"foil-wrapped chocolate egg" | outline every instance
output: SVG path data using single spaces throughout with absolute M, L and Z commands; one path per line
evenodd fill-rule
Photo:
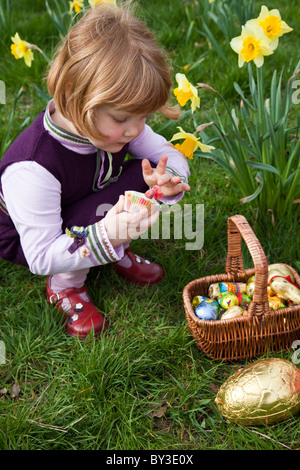
M 278 358 L 266 358 L 254 362 L 237 371 L 220 387 L 215 400 L 218 408 L 221 414 L 230 421 L 244 425 L 267 425 L 285 420 L 296 414 L 300 411 L 300 371 L 292 362 Z
M 239 301 L 239 306 L 244 309 L 247 310 L 249 307 L 250 303 L 252 299 L 251 298 L 248 294 L 244 293 L 238 293 L 234 294 L 236 295 Z
M 219 283 L 214 283 L 209 286 L 208 292 L 208 296 L 211 298 L 217 299 L 220 295 L 227 293 L 233 293 L 235 294 L 239 292 L 240 293 L 245 293 L 246 291 L 246 283 L 221 282 L 217 282 Z
M 221 307 L 227 310 L 231 307 L 240 305 L 239 304 L 239 300 L 236 294 L 230 293 L 225 293 L 219 297 L 218 301 Z
M 281 308 L 285 308 L 286 307 L 283 301 L 280 297 L 276 296 L 268 296 L 268 300 L 270 309 L 273 310 L 277 310 Z
M 221 315 L 221 319 L 223 320 L 231 318 L 234 318 L 246 315 L 247 313 L 247 311 L 239 306 L 235 306 L 237 305 L 231 307 L 227 310 Z
M 219 308 L 220 308 L 217 302 L 213 299 L 208 298 L 203 300 L 202 301 L 194 310 L 196 316 L 200 319 L 207 320 L 215 320 L 218 318 L 219 312 Z
M 290 268 L 286 265 L 282 263 L 275 263 L 277 264 L 272 264 L 268 266 L 268 283 L 270 283 L 271 279 L 275 276 L 281 276 L 294 282 L 294 275 Z
M 273 291 L 280 297 L 281 297 L 286 300 L 292 300 L 295 304 L 300 304 L 300 288 L 299 288 L 295 285 L 284 278 L 279 276 L 274 276 L 274 278 L 270 281 L 270 285 Z
M 194 309 L 204 300 L 208 298 L 203 296 L 197 295 L 193 297 L 192 302 L 192 306 Z
M 252 298 L 254 293 L 255 283 L 255 277 L 253 274 L 248 280 L 246 284 L 246 293 Z

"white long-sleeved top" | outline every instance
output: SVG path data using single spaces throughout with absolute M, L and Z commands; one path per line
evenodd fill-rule
M 124 255 L 123 245 L 113 247 L 109 240 L 103 223 L 90 225 L 87 229 L 89 235 L 85 241 L 85 245 L 90 253 L 88 257 L 82 258 L 78 249 L 72 255 L 68 250 L 72 241 L 68 235 L 62 232 L 61 205 L 61 186 L 59 181 L 44 167 L 33 161 L 16 162 L 8 166 L 3 173 L 1 178 L 3 195 L 8 212 L 19 234 L 23 251 L 31 272 L 44 275 L 66 272 L 87 268 L 120 260 Z M 137 159 L 147 158 L 156 165 L 163 154 L 167 154 L 168 158 L 167 170 L 187 181 L 189 174 L 188 164 L 185 157 L 161 136 L 152 131 L 146 124 L 141 134 L 129 144 L 128 152 Z M 45 114 L 44 125 L 47 131 L 64 146 L 82 155 L 93 153 L 98 150 L 87 139 L 77 143 L 68 138 L 70 133 L 55 132 L 56 124 L 50 119 L 54 104 L 52 100 L 47 107 Z M 168 204 L 173 204 L 180 200 L 182 193 L 174 197 L 166 197 L 161 200 Z M 45 187 L 47 194 L 45 198 Z

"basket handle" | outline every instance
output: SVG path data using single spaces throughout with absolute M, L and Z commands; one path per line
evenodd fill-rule
M 243 238 L 251 255 L 254 264 L 255 274 L 255 284 L 253 296 L 248 312 L 249 315 L 259 316 L 265 314 L 270 314 L 270 310 L 267 291 L 268 279 L 268 266 L 266 256 L 258 239 L 244 216 L 240 215 L 234 215 L 228 219 L 228 230 L 227 234 L 228 238 L 228 249 L 225 268 L 225 272 L 232 274 L 235 276 L 245 273 L 242 256 L 241 237 Z

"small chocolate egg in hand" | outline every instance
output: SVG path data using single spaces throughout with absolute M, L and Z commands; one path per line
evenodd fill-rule
M 157 185 L 154 186 L 145 192 L 145 196 L 150 199 L 155 198 L 153 199 L 159 200 L 164 196 L 159 186 Z

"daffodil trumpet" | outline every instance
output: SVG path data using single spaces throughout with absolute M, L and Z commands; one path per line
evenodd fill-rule
M 215 148 L 212 146 L 201 143 L 200 138 L 197 138 L 194 134 L 186 132 L 180 127 L 178 127 L 179 131 L 178 133 L 174 134 L 170 141 L 170 142 L 178 140 L 183 140 L 182 144 L 175 144 L 175 148 L 185 155 L 188 159 L 193 159 L 194 152 L 198 149 L 204 153 L 210 152 Z M 211 123 L 207 124 L 210 125 Z

